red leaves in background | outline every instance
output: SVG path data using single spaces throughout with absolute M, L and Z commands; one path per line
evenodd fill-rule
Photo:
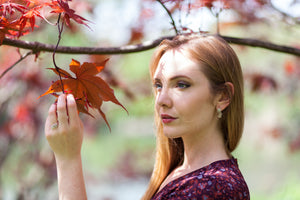
M 251 87 L 252 92 L 275 90 L 277 90 L 278 86 L 278 85 L 275 79 L 272 77 L 265 75 L 257 73 L 253 73 L 255 74 L 249 74 L 246 76 L 244 77 L 250 81 Z
M 199 0 L 199 2 L 197 3 L 199 3 L 201 7 L 206 7 L 210 8 L 213 7 L 213 2 L 216 0 Z
M 192 3 L 190 2 L 186 2 L 189 4 L 189 8 L 193 8 L 206 7 L 210 9 L 215 6 L 219 6 L 218 7 L 222 6 L 223 9 L 229 8 L 230 2 L 231 1 L 225 0 L 196 0 L 196 1 Z M 170 3 L 175 4 L 176 7 L 180 9 L 180 4 L 184 3 L 184 0 L 160 0 L 163 4 Z M 172 9 L 170 9 L 171 13 L 174 11 L 174 5 Z M 243 0 L 239 0 L 242 1 L 243 3 Z
M 132 28 L 131 31 L 131 37 L 129 41 L 129 44 L 131 44 L 135 42 L 141 42 L 144 36 L 143 29 L 142 27 L 138 27 L 136 28 Z
M 63 14 L 63 18 L 68 26 L 70 26 L 70 19 L 72 19 L 76 22 L 88 26 L 85 22 L 89 21 L 76 14 L 74 10 L 69 8 L 68 2 L 69 0 L 55 0 L 49 1 L 45 3 L 42 1 L 22 0 L 14 3 L 8 0 L 2 0 L 0 6 L 0 46 L 5 37 L 18 38 L 30 32 L 30 28 L 32 32 L 36 26 L 36 17 L 44 19 L 40 11 L 45 7 L 49 7 L 53 9 L 49 13 Z
M 294 61 L 288 60 L 286 61 L 284 65 L 284 68 L 286 75 L 291 76 L 296 76 L 300 77 L 300 65 L 299 63 L 300 59 L 298 59 Z
M 78 111 L 92 116 L 88 111 L 88 107 L 97 109 L 102 116 L 109 128 L 110 128 L 107 120 L 105 115 L 100 108 L 104 100 L 105 101 L 110 101 L 118 105 L 119 105 L 127 111 L 123 105 L 115 98 L 114 91 L 110 87 L 103 79 L 96 75 L 103 70 L 106 63 L 109 60 L 107 59 L 98 64 L 94 63 L 90 63 L 86 62 L 81 65 L 79 62 L 73 59 L 69 66 L 71 71 L 76 75 L 73 77 L 66 71 L 62 69 L 49 68 L 64 79 L 58 80 L 53 83 L 45 93 L 40 96 L 43 96 L 48 94 L 52 94 L 56 96 L 58 92 L 64 92 L 68 94 L 73 94 L 76 100 Z
M 291 152 L 297 152 L 295 151 L 300 150 L 300 133 L 299 131 L 298 135 L 294 140 L 290 141 L 289 146 Z
M 28 33 L 29 33 L 29 28 L 33 29 L 35 25 L 35 16 L 37 16 L 41 17 L 36 7 L 30 8 L 29 6 L 31 5 L 29 0 L 25 0 L 17 3 L 13 3 L 9 1 L 1 1 L 0 10 L 0 44 L 1 44 L 5 36 L 13 38 L 17 38 Z M 27 22 L 29 19 L 29 23 Z
M 217 6 L 221 6 L 223 10 L 224 9 L 233 8 L 237 8 L 237 6 L 240 6 L 244 4 L 246 5 L 247 4 L 247 0 L 237 0 L 233 1 L 223 0 L 197 0 L 195 4 L 197 4 L 201 6 L 202 7 L 206 7 L 211 9 L 213 7 Z M 257 5 L 262 6 L 268 2 L 264 0 L 253 0 L 253 4 L 254 3 Z
M 293 74 L 295 71 L 295 67 L 291 61 L 286 61 L 285 66 L 284 64 L 286 74 L 289 75 Z
M 18 28 L 17 23 L 13 22 L 9 22 L 6 18 L 2 17 L 0 17 L 0 45 L 2 44 L 3 40 L 4 39 L 6 35 L 15 36 L 17 35 L 17 32 Z

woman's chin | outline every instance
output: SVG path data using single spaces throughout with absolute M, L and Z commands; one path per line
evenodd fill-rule
M 171 139 L 178 138 L 182 136 L 181 132 L 180 132 L 177 130 L 175 128 L 175 131 L 173 127 L 173 129 L 169 128 L 164 128 L 163 131 L 165 136 Z

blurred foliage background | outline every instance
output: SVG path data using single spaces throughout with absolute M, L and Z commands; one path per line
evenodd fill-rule
M 232 45 L 240 58 L 245 78 L 245 97 L 246 117 L 244 135 L 238 148 L 233 155 L 238 158 L 240 167 L 248 183 L 252 200 L 293 200 L 300 199 L 300 90 L 300 57 L 293 56 L 262 49 L 243 46 Z M 148 66 L 153 50 L 122 55 L 111 55 L 105 71 L 100 75 L 114 87 L 116 96 L 129 112 L 129 115 L 119 107 L 111 103 L 104 103 L 103 107 L 112 129 L 111 133 L 101 118 L 95 111 L 96 119 L 82 115 L 85 127 L 85 136 L 82 153 L 84 172 L 89 199 L 115 200 L 120 199 L 139 199 L 145 190 L 153 167 L 155 144 L 155 129 L 153 121 L 153 106 L 152 85 L 148 72 Z M 50 53 L 41 53 L 35 62 L 34 56 L 25 59 L 0 80 L 0 199 L 10 200 L 19 199 L 33 200 L 38 199 L 57 199 L 57 190 L 55 160 L 44 136 L 43 128 L 48 109 L 55 99 L 52 95 L 37 99 L 57 78 L 55 74 L 46 69 L 53 66 Z M 72 46 L 120 46 L 155 39 L 160 36 L 174 34 L 167 15 L 157 2 L 143 0 L 115 1 L 73 1 L 71 5 L 77 12 L 94 23 L 89 24 L 92 30 L 75 25 L 70 29 L 66 29 L 62 36 L 61 45 Z M 236 11 L 225 10 L 220 13 L 220 30 L 222 35 L 251 38 L 272 41 L 277 44 L 282 44 L 299 47 L 300 31 L 299 22 L 292 21 L 261 6 L 255 13 L 249 12 L 254 16 L 246 23 L 240 23 L 240 17 Z M 216 32 L 216 20 L 207 7 L 182 18 L 183 13 L 174 12 L 175 20 L 185 23 L 191 27 L 196 26 L 191 19 L 197 16 L 202 31 Z M 41 22 L 39 30 L 21 38 L 24 40 L 55 44 L 57 40 L 57 28 Z M 0 74 L 20 58 L 16 48 L 7 46 L 0 46 Z M 94 61 L 104 57 L 97 56 L 57 54 L 57 63 L 67 71 L 71 58 L 81 61 Z M 299 1 L 279 3 L 274 0 L 273 4 L 284 10 L 289 5 L 290 14 L 296 19 L 300 17 Z

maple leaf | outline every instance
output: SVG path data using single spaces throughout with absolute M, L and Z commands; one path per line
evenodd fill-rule
M 7 35 L 11 37 L 15 37 L 19 36 L 19 26 L 17 21 L 9 22 L 5 17 L 1 16 L 0 17 L 0 45 L 2 44 L 3 40 L 5 37 L 5 35 Z M 26 33 L 24 32 L 23 32 L 24 34 Z
M 21 33 L 28 23 L 26 22 L 29 21 L 32 32 L 33 31 L 35 26 L 35 21 L 36 21 L 35 17 L 37 16 L 44 19 L 43 15 L 42 17 L 39 10 L 41 9 L 41 6 L 37 6 L 23 14 L 20 19 L 20 30 L 19 30 Z
M 53 83 L 45 93 L 40 96 L 41 97 L 48 94 L 52 94 L 58 97 L 57 93 L 63 91 L 68 94 L 73 94 L 77 104 L 78 111 L 89 115 L 93 117 L 88 111 L 88 107 L 97 109 L 103 118 L 110 129 L 110 127 L 105 115 L 100 108 L 104 100 L 105 101 L 110 101 L 120 106 L 127 111 L 126 109 L 116 98 L 113 90 L 103 79 L 96 75 L 103 70 L 106 63 L 108 59 L 96 64 L 97 63 L 92 63 L 84 62 L 82 65 L 77 61 L 73 59 L 72 60 L 69 66 L 70 70 L 76 75 L 74 77 L 66 71 L 62 69 L 50 68 L 52 71 L 61 76 L 62 80 L 58 80 Z
M 1 12 L 3 16 L 10 15 L 12 15 L 15 11 L 16 10 L 20 12 L 21 13 L 23 13 L 26 8 L 26 7 L 17 3 L 7 2 L 8 3 L 4 3 L 0 4 L 0 12 Z
M 35 16 L 37 16 L 41 17 L 38 10 L 40 7 L 35 8 L 31 10 L 27 11 L 27 7 L 20 4 L 16 3 L 7 2 L 0 5 L 0 15 L 1 13 L 0 20 L 0 45 L 2 44 L 3 40 L 6 36 L 13 38 L 19 37 L 28 33 L 29 33 L 29 28 L 30 26 L 33 31 L 33 29 L 35 25 Z M 23 1 L 24 4 L 28 3 L 27 1 Z M 29 19 L 29 23 L 27 22 Z
M 85 26 L 89 27 L 85 22 L 85 21 L 88 22 L 86 19 L 76 14 L 75 15 L 75 11 L 69 7 L 68 2 L 68 0 L 57 0 L 55 1 L 51 1 L 53 2 L 46 4 L 49 6 L 53 9 L 51 12 L 52 13 L 59 13 L 57 14 L 63 13 L 64 15 L 64 19 L 66 20 L 66 24 L 70 27 L 70 19 L 72 19 L 78 23 L 81 24 L 85 25 Z

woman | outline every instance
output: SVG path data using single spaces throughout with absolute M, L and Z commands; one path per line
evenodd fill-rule
M 155 105 L 157 128 L 157 147 L 156 160 L 150 183 L 143 199 L 250 199 L 247 185 L 238 167 L 236 159 L 231 156 L 231 152 L 235 149 L 241 137 L 244 120 L 243 93 L 243 78 L 241 68 L 237 56 L 228 44 L 222 39 L 216 36 L 179 36 L 171 41 L 164 40 L 155 53 L 150 66 L 150 72 L 154 87 L 155 95 Z M 50 109 L 46 124 L 46 136 L 55 154 L 58 173 L 59 193 L 61 199 L 86 199 L 85 187 L 82 172 L 80 152 L 82 140 L 82 124 L 77 114 L 75 100 L 71 95 L 67 96 L 61 95 L 58 100 L 57 106 L 53 105 Z M 58 127 L 50 127 L 58 122 Z

